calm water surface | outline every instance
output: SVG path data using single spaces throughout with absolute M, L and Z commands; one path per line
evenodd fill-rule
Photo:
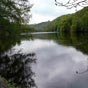
M 21 40 L 21 42 L 20 44 L 16 44 L 13 48 L 14 49 L 18 51 L 18 50 L 22 50 L 23 53 L 35 53 L 36 55 L 37 61 L 36 61 L 37 63 L 32 65 L 32 68 L 35 73 L 36 77 L 34 78 L 35 80 L 35 82 L 38 87 L 39 88 L 88 88 L 88 39 L 87 34 L 85 37 L 83 34 L 78 36 L 73 34 L 69 36 L 67 35 L 62 35 L 58 36 L 57 34 L 39 34 L 33 34 L 34 38 L 32 39 L 27 39 Z

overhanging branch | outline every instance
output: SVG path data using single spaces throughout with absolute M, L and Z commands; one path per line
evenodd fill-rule
M 79 6 L 83 7 L 88 6 L 88 0 L 69 0 L 65 3 L 58 1 L 60 0 L 55 0 L 55 5 L 59 6 L 63 6 L 69 9 L 70 9 L 75 7 L 76 8 Z

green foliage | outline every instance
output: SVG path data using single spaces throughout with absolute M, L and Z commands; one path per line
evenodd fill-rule
M 88 31 L 88 25 L 87 27 L 88 21 L 88 7 L 85 7 L 85 8 L 75 13 L 73 17 L 71 29 L 74 31 L 74 30 L 77 31 Z
M 7 84 L 9 88 L 20 88 L 22 87 L 17 87 L 17 85 L 11 81 L 10 80 L 8 81 L 4 79 Z
M 22 23 L 27 22 L 29 18 L 29 14 L 28 14 L 30 10 L 31 6 L 28 0 L 0 0 L 0 18 L 4 20 L 2 21 L 7 20 L 10 22 L 15 22 Z
M 21 87 L 17 87 L 17 85 L 11 81 L 9 80 L 4 79 L 6 78 L 0 77 L 0 81 L 6 86 L 9 88 L 19 88 Z
M 77 32 L 82 31 L 80 32 L 87 31 L 88 31 L 88 7 L 85 7 L 85 8 L 73 14 L 64 15 L 60 17 L 59 17 L 54 20 L 46 27 L 46 31 L 56 31 L 63 32 L 61 31 L 66 32 Z
M 41 32 L 42 32 L 46 30 L 46 26 L 51 22 L 49 21 L 45 21 L 47 22 L 44 22 L 36 24 L 31 25 L 31 27 L 34 27 L 35 31 L 37 31 L 38 33 L 38 31 Z
M 35 30 L 35 28 L 31 26 L 26 24 L 27 25 L 21 25 L 20 32 L 23 33 L 34 32 Z
M 4 35 L 7 36 L 11 35 L 15 35 L 15 36 L 21 32 L 20 28 L 21 29 L 29 29 L 28 28 L 28 27 L 24 27 L 22 28 L 21 25 L 26 24 L 28 22 L 29 22 L 30 17 L 31 17 L 30 13 L 30 9 L 32 6 L 29 2 L 29 0 L 0 0 L 0 37 Z M 29 28 L 30 29 L 31 29 L 33 28 Z

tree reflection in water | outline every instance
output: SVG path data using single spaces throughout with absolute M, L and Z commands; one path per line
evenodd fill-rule
M 15 83 L 22 88 L 30 88 L 34 87 L 32 88 L 36 87 L 35 80 L 34 82 L 33 76 L 34 78 L 34 73 L 32 71 L 31 65 L 32 63 L 36 63 L 35 54 L 35 53 L 28 54 L 24 54 L 19 52 L 18 53 L 11 55 L 6 54 L 0 55 L 0 75 L 8 80 L 10 80 Z

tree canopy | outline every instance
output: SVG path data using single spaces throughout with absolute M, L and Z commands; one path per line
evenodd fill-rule
M 29 2 L 29 0 L 0 0 L 0 19 L 5 20 L 7 20 L 9 22 L 13 22 L 26 23 L 28 22 L 30 17 L 29 13 L 31 6 Z
M 53 31 L 66 32 L 88 32 L 88 7 L 85 7 L 81 10 L 76 12 L 76 13 L 64 15 L 57 18 L 49 23 L 50 24 L 46 26 L 46 31 Z
M 22 31 L 18 29 L 21 29 L 21 25 L 24 25 L 28 23 L 30 19 L 31 16 L 30 11 L 31 8 L 33 6 L 31 5 L 29 0 L 0 0 L 0 37 L 3 35 L 7 36 L 12 35 L 18 34 Z M 30 31 L 30 28 L 29 29 Z

